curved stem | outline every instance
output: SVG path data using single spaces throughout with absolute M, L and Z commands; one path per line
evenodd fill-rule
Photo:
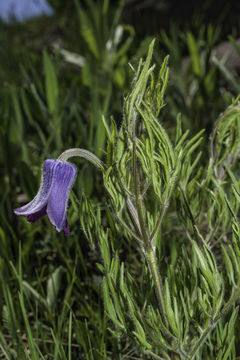
M 69 149 L 63 152 L 58 158 L 59 161 L 67 161 L 69 158 L 78 156 L 84 158 L 94 164 L 94 165 L 102 170 L 105 170 L 103 169 L 107 167 L 106 166 L 103 161 L 102 161 L 95 155 L 89 151 L 79 148 L 71 148 L 73 149 Z

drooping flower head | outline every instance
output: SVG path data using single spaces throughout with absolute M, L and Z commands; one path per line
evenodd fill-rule
M 47 215 L 51 223 L 55 226 L 57 231 L 63 231 L 67 234 L 70 234 L 67 224 L 67 217 L 66 212 L 68 199 L 70 190 L 76 175 L 76 169 L 74 165 L 68 162 L 51 159 L 49 159 L 44 162 L 42 169 L 42 178 L 40 187 L 38 193 L 32 201 L 20 208 L 14 210 L 16 215 L 20 215 L 27 216 L 27 221 L 31 223 L 39 219 L 45 215 Z

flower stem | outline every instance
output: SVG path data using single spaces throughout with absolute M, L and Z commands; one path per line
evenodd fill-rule
M 79 148 L 73 148 L 65 151 L 59 156 L 58 160 L 61 161 L 66 161 L 71 157 L 76 157 L 76 156 L 84 158 L 89 161 L 93 163 L 94 165 L 102 170 L 106 167 L 104 163 L 95 155 L 89 151 Z

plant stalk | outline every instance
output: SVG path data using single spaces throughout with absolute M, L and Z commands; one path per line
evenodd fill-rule
M 153 278 L 155 289 L 155 290 L 159 305 L 161 314 L 163 318 L 164 325 L 167 326 L 168 322 L 167 321 L 165 310 L 165 305 L 163 291 L 162 279 L 160 274 L 155 252 L 154 251 L 151 246 L 151 248 L 146 249 L 146 256 L 151 273 Z
M 134 197 L 135 197 L 136 207 L 138 217 L 141 233 L 143 240 L 145 246 L 144 247 L 146 252 L 146 256 L 150 271 L 152 275 L 156 294 L 158 301 L 160 310 L 165 326 L 168 324 L 165 311 L 165 306 L 163 292 L 162 280 L 158 268 L 159 268 L 156 257 L 155 252 L 152 247 L 150 239 L 146 230 L 146 225 L 144 220 L 142 199 L 140 193 L 139 178 L 139 174 L 137 168 L 136 142 L 136 110 L 133 114 L 132 135 L 132 162 Z

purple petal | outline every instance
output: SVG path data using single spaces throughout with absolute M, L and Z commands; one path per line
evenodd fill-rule
M 16 215 L 21 215 L 28 216 L 30 223 L 32 218 L 34 222 L 36 220 L 40 217 L 43 216 L 42 212 L 45 207 L 46 207 L 50 193 L 52 184 L 53 175 L 54 173 L 54 169 L 57 164 L 57 160 L 55 160 L 49 159 L 44 162 L 42 170 L 42 178 L 40 187 L 38 192 L 34 199 L 32 201 L 25 205 L 20 208 L 14 210 L 14 211 Z
M 66 211 L 69 194 L 72 185 L 75 178 L 76 173 L 76 169 L 74 165 L 68 162 L 64 162 L 56 160 L 57 163 L 54 169 L 54 175 L 52 180 L 52 184 L 51 191 L 49 195 L 47 209 L 47 214 L 52 224 L 56 227 L 57 231 L 61 231 L 64 230 L 67 234 L 69 231 L 66 224 L 67 217 L 66 216 Z
M 34 213 L 27 216 L 27 221 L 31 223 L 32 223 L 38 220 L 45 215 L 46 215 L 46 210 L 47 206 L 44 207 L 40 210 L 39 211 Z
M 70 231 L 67 225 L 65 225 L 63 229 L 66 235 L 70 235 Z

